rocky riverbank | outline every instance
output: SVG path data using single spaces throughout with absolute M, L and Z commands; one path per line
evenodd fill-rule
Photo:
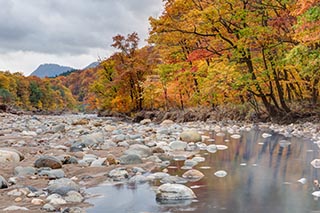
M 236 140 L 241 137 L 241 132 L 256 128 L 265 131 L 267 136 L 276 132 L 287 136 L 307 137 L 316 143 L 320 143 L 320 123 L 308 123 L 285 125 L 281 125 L 269 123 L 260 123 L 252 124 L 229 121 L 220 122 L 210 121 L 203 122 L 197 121 L 182 123 L 177 123 L 167 119 L 158 124 L 149 119 L 144 119 L 136 123 L 122 121 L 116 118 L 104 117 L 97 117 L 93 115 L 68 115 L 58 116 L 36 115 L 17 115 L 2 113 L 0 117 L 0 193 L 1 199 L 0 210 L 18 212 L 25 210 L 40 212 L 58 211 L 63 212 L 83 212 L 91 205 L 85 200 L 92 195 L 86 194 L 86 189 L 106 181 L 112 182 L 127 181 L 133 183 L 150 181 L 158 178 L 166 185 L 159 187 L 157 199 L 177 199 L 194 198 L 194 194 L 181 185 L 190 179 L 201 178 L 202 173 L 191 168 L 203 159 L 196 154 L 201 149 L 205 149 L 209 152 L 227 147 L 208 145 L 209 138 L 206 133 L 212 131 L 230 134 L 232 139 Z M 166 168 L 173 158 L 184 159 L 187 172 L 181 177 L 173 177 L 166 173 Z M 173 189 L 181 192 L 180 197 L 173 197 L 170 193 Z

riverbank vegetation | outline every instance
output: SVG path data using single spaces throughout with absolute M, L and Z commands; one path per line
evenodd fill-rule
M 118 51 L 108 58 L 101 60 L 99 67 L 72 73 L 66 76 L 61 76 L 51 79 L 40 79 L 33 77 L 24 77 L 18 74 L 0 73 L 0 97 L 2 102 L 15 105 L 27 109 L 53 110 L 72 109 L 79 109 L 79 102 L 82 110 L 97 110 L 103 112 L 118 112 L 127 114 L 148 110 L 168 111 L 174 109 L 183 110 L 189 108 L 207 108 L 211 110 L 219 110 L 225 106 L 234 106 L 249 117 L 277 118 L 286 116 L 293 117 L 317 115 L 319 113 L 320 65 L 320 3 L 316 0 L 282 0 L 260 1 L 234 0 L 225 1 L 215 0 L 164 0 L 164 13 L 159 17 L 150 17 L 150 34 L 147 46 L 139 47 L 139 36 L 135 32 L 126 36 L 120 35 L 113 37 L 113 47 Z

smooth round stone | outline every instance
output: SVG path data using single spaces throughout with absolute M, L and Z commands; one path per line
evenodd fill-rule
M 119 158 L 120 164 L 125 165 L 137 164 L 141 164 L 142 162 L 142 160 L 140 156 L 136 154 L 130 154 L 128 155 L 124 155 Z
M 182 141 L 174 141 L 170 143 L 169 146 L 172 150 L 177 151 L 182 151 L 186 149 L 187 145 L 187 143 Z
M 211 144 L 207 146 L 207 151 L 211 153 L 213 153 L 217 152 L 217 146 L 215 144 Z
M 84 199 L 83 197 L 79 192 L 75 191 L 70 191 L 66 194 L 68 195 L 63 198 L 68 202 L 75 203 L 81 203 Z
M 118 168 L 111 170 L 108 174 L 108 176 L 114 180 L 115 181 L 120 181 L 128 178 L 129 176 L 129 175 L 125 168 Z
M 152 155 L 152 151 L 151 150 L 148 146 L 140 144 L 134 144 L 130 146 L 129 149 L 124 152 L 124 154 L 128 154 L 126 155 L 133 154 L 138 155 L 143 158 L 144 158 L 148 157 Z
M 49 187 L 48 185 L 47 189 L 50 194 L 54 194 L 54 193 L 62 195 L 66 195 L 69 191 L 80 191 L 80 189 L 79 185 L 75 183 L 75 182 L 70 179 L 66 178 L 60 178 L 62 179 L 53 180 L 49 182 Z
M 216 145 L 217 150 L 225 150 L 229 148 L 225 145 Z
M 13 205 L 8 207 L 7 207 L 2 210 L 5 211 L 18 211 L 16 212 L 23 211 L 29 211 L 29 209 L 25 207 L 22 207 Z
M 192 160 L 198 162 L 198 163 L 206 161 L 205 160 L 205 158 L 203 157 L 195 156 L 197 157 L 193 157 Z
M 35 205 L 41 205 L 45 203 L 42 199 L 37 198 L 33 198 L 31 201 L 32 204 Z
M 54 194 L 50 195 L 46 198 L 47 202 L 48 200 L 50 204 L 55 205 L 62 205 L 67 203 L 66 200 L 64 200 L 60 194 Z
M 148 180 L 148 178 L 146 176 L 142 175 L 136 175 L 132 177 L 131 177 L 128 182 L 134 184 L 142 184 L 147 182 Z
M 11 163 L 16 164 L 20 162 L 20 157 L 18 153 L 13 151 L 4 150 L 0 150 L 0 164 L 9 163 Z
M 42 170 L 38 172 L 38 175 L 41 176 L 46 176 L 50 179 L 57 179 L 65 177 L 65 174 L 63 170 L 61 169 L 55 169 L 51 170 Z
M 184 185 L 180 184 L 173 184 L 167 183 L 158 187 L 156 194 L 156 200 L 161 201 L 180 200 L 195 199 L 196 197 L 193 191 L 188 187 Z
M 171 125 L 174 124 L 174 121 L 167 119 L 165 120 L 163 120 L 160 125 L 163 126 L 167 125 Z
M 99 167 L 103 166 L 104 162 L 108 159 L 106 158 L 99 158 L 95 160 L 91 163 L 90 167 Z
M 218 170 L 220 171 L 216 171 L 214 174 L 215 176 L 220 177 L 225 177 L 227 174 L 227 172 L 223 170 Z
M 240 139 L 241 137 L 242 136 L 238 134 L 234 134 L 230 136 L 232 139 Z
M 200 142 L 202 140 L 201 136 L 197 131 L 193 130 L 185 130 L 187 131 L 183 131 L 180 135 L 180 139 L 183 141 L 188 142 Z
M 315 168 L 320 168 L 320 159 L 313 159 L 315 160 L 311 161 L 311 165 Z
M 205 143 L 201 142 L 197 142 L 196 145 L 198 148 L 198 149 L 202 150 L 206 150 L 207 149 L 207 145 Z
M 57 169 L 62 168 L 62 164 L 60 160 L 58 158 L 51 156 L 42 156 L 40 157 L 35 161 L 34 166 L 37 168 L 45 167 L 49 167 L 53 169 Z
M 181 176 L 184 178 L 190 180 L 199 180 L 204 177 L 204 174 L 201 172 L 195 169 L 192 169 L 187 171 Z
M 0 152 L 3 151 L 14 152 L 18 154 L 19 156 L 19 160 L 21 161 L 25 159 L 24 155 L 19 151 L 15 149 L 11 148 L 2 148 L 1 147 Z
M 152 177 L 157 180 L 160 180 L 166 177 L 171 176 L 167 173 L 163 172 L 158 172 L 154 173 L 148 176 Z
M 219 137 L 224 137 L 225 135 L 225 133 L 221 132 L 219 132 L 215 135 Z
M 165 177 L 159 181 L 162 183 L 168 183 L 175 184 L 173 183 L 178 184 L 183 184 L 187 183 L 187 180 L 181 177 L 177 176 L 167 176 L 169 177 Z

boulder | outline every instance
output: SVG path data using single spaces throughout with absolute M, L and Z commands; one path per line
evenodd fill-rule
M 49 182 L 49 187 L 48 185 L 47 189 L 50 194 L 54 194 L 54 193 L 62 195 L 66 195 L 69 191 L 80 191 L 80 187 L 76 183 L 71 180 L 67 178 L 60 178 L 62 179 L 53 180 Z
M 124 179 L 126 179 L 130 176 L 129 175 L 125 168 L 118 168 L 111 170 L 108 174 L 108 176 L 114 180 L 115 181 L 120 181 Z
M 142 160 L 140 156 L 135 154 L 130 154 L 128 155 L 124 155 L 119 158 L 120 164 L 124 165 L 137 164 L 141 164 L 142 162 Z
M 124 152 L 124 154 L 128 154 L 126 155 L 133 154 L 138 155 L 142 158 L 148 157 L 152 155 L 152 149 L 147 146 L 139 144 L 134 144 L 130 146 L 129 149 Z
M 6 150 L 1 149 L 0 152 L 0 164 L 9 163 L 11 163 L 16 164 L 20 162 L 20 157 L 18 153 L 14 151 Z
M 188 187 L 184 185 L 180 184 L 175 184 L 167 183 L 158 187 L 156 194 L 156 198 L 158 201 L 167 200 L 182 200 L 195 199 L 196 197 L 196 196 L 192 190 Z
M 35 162 L 34 165 L 36 168 L 47 167 L 54 169 L 57 169 L 62 168 L 62 164 L 60 160 L 58 158 L 51 156 L 43 156 L 39 157 Z
M 184 151 L 186 149 L 187 145 L 187 143 L 182 141 L 174 141 L 170 143 L 169 146 L 171 149 L 171 150 L 178 151 Z
M 193 169 L 186 171 L 182 176 L 182 177 L 187 179 L 190 180 L 199 180 L 204 177 L 204 174 L 201 172 L 195 169 Z
M 180 139 L 183 141 L 188 142 L 200 142 L 202 140 L 201 137 L 201 136 L 197 131 L 193 130 L 185 130 L 187 131 L 183 131 L 180 135 Z

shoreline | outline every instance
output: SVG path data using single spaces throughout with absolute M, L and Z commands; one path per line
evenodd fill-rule
M 70 156 L 74 157 L 78 160 L 78 164 L 63 164 L 62 169 L 65 177 L 74 181 L 82 188 L 86 189 L 99 186 L 102 183 L 110 179 L 109 172 L 116 168 L 125 167 L 130 173 L 133 167 L 140 167 L 149 172 L 161 164 L 151 161 L 151 159 L 143 158 L 142 164 L 124 165 L 102 165 L 94 167 L 85 164 L 85 156 L 89 157 L 96 156 L 95 160 L 102 159 L 111 154 L 118 160 L 127 151 L 131 144 L 138 143 L 147 144 L 152 151 L 154 147 L 151 143 L 166 137 L 166 129 L 178 128 L 172 137 L 179 137 L 175 134 L 185 129 L 195 129 L 198 131 L 219 131 L 231 133 L 245 131 L 256 127 L 262 131 L 281 134 L 287 137 L 299 137 L 307 139 L 318 144 L 320 143 L 320 122 L 313 123 L 309 122 L 305 123 L 285 125 L 270 123 L 254 123 L 234 121 L 215 121 L 209 120 L 206 122 L 190 122 L 178 123 L 166 120 L 168 124 L 163 124 L 155 123 L 148 119 L 142 120 L 138 123 L 122 121 L 121 119 L 84 114 L 76 115 L 72 114 L 62 115 L 17 115 L 5 113 L 0 113 L 0 120 L 1 126 L 0 131 L 1 151 L 5 148 L 15 149 L 24 155 L 24 159 L 19 162 L 6 162 L 2 170 L 1 175 L 9 182 L 10 179 L 15 179 L 16 183 L 5 189 L 0 189 L 0 195 L 4 201 L 0 206 L 0 210 L 13 205 L 20 206 L 24 206 L 31 211 L 39 212 L 43 207 L 46 202 L 47 195 L 44 194 L 37 197 L 28 197 L 27 194 L 21 194 L 17 196 L 8 195 L 9 192 L 29 186 L 36 188 L 40 191 L 47 188 L 50 178 L 44 176 L 40 176 L 36 173 L 32 175 L 26 175 L 18 176 L 14 171 L 17 166 L 25 167 L 33 166 L 38 157 L 45 155 L 57 157 L 62 156 Z M 85 141 L 97 142 L 98 145 L 88 146 L 84 150 L 77 152 L 70 152 L 70 149 L 75 142 L 80 140 Z M 84 202 L 75 204 L 69 203 L 56 206 L 62 210 L 70 207 L 79 206 L 85 209 L 91 205 L 85 201 Z M 40 205 L 35 205 L 31 203 L 36 198 L 44 201 Z M 100 136 L 94 134 L 98 132 L 102 133 L 102 143 Z M 83 197 L 87 196 L 85 191 L 80 190 Z M 155 153 L 151 156 L 159 156 L 162 154 Z M 90 134 L 91 138 L 82 138 Z

